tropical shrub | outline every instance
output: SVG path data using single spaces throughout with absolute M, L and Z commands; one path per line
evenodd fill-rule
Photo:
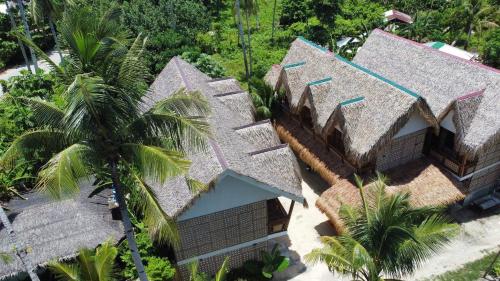
M 486 34 L 484 41 L 485 40 L 484 46 L 482 48 L 482 58 L 485 64 L 487 64 L 493 67 L 500 68 L 500 27 Z
M 136 240 L 141 257 L 145 264 L 146 273 L 151 281 L 160 281 L 173 280 L 175 273 L 175 269 L 167 258 L 158 256 L 159 254 L 143 224 L 140 223 L 136 225 L 138 230 L 135 235 Z M 123 269 L 121 272 L 122 278 L 129 280 L 134 280 L 138 278 L 137 273 L 127 241 L 123 241 L 119 246 L 119 260 L 123 265 Z
M 217 78 L 224 77 L 226 71 L 222 65 L 215 60 L 209 55 L 204 53 L 194 52 L 185 52 L 181 55 L 183 59 L 192 64 L 201 71 L 209 76 L 213 78 Z
M 310 9 L 310 0 L 299 1 L 293 0 L 282 0 L 281 3 L 282 7 L 282 11 L 280 19 L 280 24 L 285 26 L 290 25 L 297 22 L 305 22 L 312 15 L 312 11 Z
M 288 268 L 290 262 L 288 257 L 282 256 L 278 248 L 278 244 L 276 244 L 270 252 L 265 251 L 261 251 L 261 261 L 253 260 L 248 261 L 244 263 L 243 267 L 239 268 L 233 270 L 228 273 L 228 279 L 231 280 L 263 281 L 271 280 L 276 272 L 282 272 Z

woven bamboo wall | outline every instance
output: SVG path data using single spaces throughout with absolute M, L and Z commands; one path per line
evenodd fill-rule
M 496 166 L 486 169 L 473 175 L 470 181 L 468 189 L 470 193 L 471 192 L 479 189 L 492 187 L 500 177 L 500 165 L 496 165 Z M 476 171 L 483 168 L 487 167 L 499 161 L 500 161 L 500 144 L 497 144 L 480 156 L 479 156 L 477 165 L 474 167 L 469 169 L 468 172 Z
M 184 221 L 178 222 L 178 227 L 181 239 L 179 248 L 175 250 L 176 257 L 178 261 L 190 258 L 260 238 L 267 236 L 267 206 L 266 201 L 261 201 L 255 203 L 191 219 Z
M 252 260 L 259 260 L 261 255 L 260 252 L 262 251 L 266 251 L 268 246 L 267 243 L 269 242 L 264 242 L 244 248 L 226 253 L 223 255 L 215 256 L 199 261 L 199 272 L 203 272 L 211 276 L 215 274 L 220 268 L 226 256 L 230 256 L 229 264 L 231 269 L 242 267 L 245 261 Z M 177 266 L 178 272 L 177 280 L 185 281 L 189 281 L 189 275 L 187 265 Z
M 401 137 L 393 140 L 380 151 L 377 155 L 376 169 L 379 171 L 383 171 L 406 163 L 413 160 L 420 158 L 422 155 L 422 151 L 425 139 L 426 129 L 424 129 Z

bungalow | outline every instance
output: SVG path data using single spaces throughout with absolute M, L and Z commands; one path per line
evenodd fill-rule
M 242 90 L 234 78 L 211 79 L 191 65 L 176 57 L 170 61 L 152 85 L 153 99 L 159 100 L 172 94 L 183 88 L 189 91 L 198 91 L 206 97 L 212 110 L 209 122 L 212 128 L 213 136 L 206 151 L 188 154 L 192 162 L 189 175 L 210 187 L 204 192 L 192 192 L 183 178 L 174 179 L 163 186 L 152 184 L 157 194 L 160 205 L 168 215 L 176 219 L 181 239 L 180 244 L 175 247 L 174 251 L 176 262 L 180 270 L 182 280 L 187 280 L 187 264 L 196 260 L 200 260 L 200 271 L 214 274 L 226 256 L 231 256 L 230 263 L 232 268 L 243 266 L 243 262 L 250 259 L 259 259 L 261 250 L 266 250 L 270 240 L 285 235 L 295 200 L 303 204 L 304 199 L 301 193 L 301 178 L 293 152 L 285 145 L 281 144 L 277 135 L 269 121 L 255 122 L 253 106 L 248 93 Z M 293 201 L 289 210 L 283 208 L 278 197 L 287 198 Z
M 11 200 L 8 205 L 9 210 L 8 217 L 11 221 L 18 243 L 25 248 L 16 250 L 25 252 L 25 259 L 35 266 L 42 267 L 46 266 L 49 261 L 56 259 L 69 259 L 75 257 L 80 248 L 94 248 L 109 239 L 120 240 L 124 235 L 122 224 L 119 220 L 114 220 L 112 214 L 108 208 L 108 199 L 111 194 L 103 192 L 91 198 L 87 198 L 92 190 L 90 184 L 86 184 L 81 187 L 80 197 L 61 201 L 54 201 L 40 193 L 26 194 L 27 200 Z M 21 259 L 16 255 L 12 255 L 12 260 L 7 263 L 0 262 L 0 280 L 24 280 L 26 273 Z M 0 252 L 10 253 L 15 249 L 9 238 L 9 234 L 4 226 L 0 224 Z
M 281 64 L 273 66 L 264 79 L 277 90 L 286 93 L 282 106 L 287 117 L 298 120 L 304 129 L 332 151 L 339 155 L 359 173 L 367 171 L 387 171 L 417 159 L 433 158 L 453 179 L 448 182 L 458 182 L 457 190 L 448 193 L 451 198 L 458 198 L 457 193 L 463 192 L 471 195 L 466 199 L 466 203 L 478 195 L 490 192 L 497 182 L 500 175 L 500 79 L 499 70 L 452 56 L 427 46 L 404 39 L 380 30 L 376 29 L 370 35 L 353 60 L 349 61 L 303 38 L 295 40 Z
M 153 182 L 149 182 L 155 192 L 161 208 L 177 222 L 180 240 L 171 253 L 179 269 L 179 280 L 188 280 L 187 265 L 197 259 L 200 263 L 200 271 L 212 274 L 216 272 L 226 256 L 230 256 L 230 266 L 234 268 L 242 266 L 245 261 L 260 258 L 260 252 L 267 249 L 273 239 L 287 235 L 287 228 L 295 201 L 305 203 L 301 191 L 301 177 L 294 154 L 286 144 L 281 144 L 272 124 L 268 121 L 255 122 L 253 106 L 248 93 L 242 90 L 236 80 L 231 78 L 212 79 L 178 57 L 171 60 L 153 83 L 145 104 L 149 106 L 183 89 L 200 92 L 206 97 L 211 108 L 210 124 L 213 134 L 205 150 L 188 152 L 188 157 L 192 162 L 188 176 L 205 184 L 206 189 L 191 191 L 184 177 L 173 179 L 163 185 Z M 102 194 L 87 199 L 91 187 L 83 188 L 79 198 L 53 202 L 39 194 L 33 194 L 28 201 L 9 201 L 10 213 L 9 217 L 20 241 L 27 247 L 27 256 L 33 265 L 44 266 L 52 259 L 66 259 L 74 257 L 81 247 L 93 248 L 110 238 L 120 241 L 124 235 L 120 220 L 114 220 L 107 201 L 111 194 Z M 0 280 L 16 276 L 24 271 L 21 260 L 16 259 L 8 264 L 0 263 Z M 0 252 L 9 252 L 13 249 L 6 229 L 0 223 Z M 285 210 L 279 200 L 292 200 L 289 210 Z

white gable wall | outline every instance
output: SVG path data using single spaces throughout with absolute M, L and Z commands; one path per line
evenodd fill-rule
M 407 135 L 411 134 L 424 129 L 430 126 L 417 112 L 413 112 L 408 121 L 398 132 L 393 138 L 394 139 Z
M 456 133 L 456 129 L 453 120 L 454 112 L 452 109 L 445 117 L 442 121 L 441 120 L 440 126 L 454 133 Z
M 275 193 L 273 193 L 249 182 L 232 175 L 228 175 L 221 178 L 213 189 L 207 192 L 202 194 L 199 198 L 195 199 L 193 204 L 178 217 L 178 221 L 181 221 L 209 214 L 237 207 L 246 205 L 260 201 L 280 197 Z

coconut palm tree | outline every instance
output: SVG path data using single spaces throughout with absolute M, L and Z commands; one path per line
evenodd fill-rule
M 273 110 L 277 104 L 280 98 L 279 94 L 275 93 L 274 89 L 262 80 L 263 79 L 251 78 L 250 86 L 254 88 L 256 92 L 252 92 L 251 95 L 252 101 L 256 109 L 256 113 L 257 119 L 261 120 L 273 118 Z
M 252 76 L 253 68 L 252 48 L 251 45 L 251 35 L 250 16 L 253 15 L 257 15 L 258 13 L 258 5 L 257 0 L 243 0 L 241 6 L 241 10 L 242 8 L 245 13 L 245 17 L 247 30 L 248 46 L 249 69 L 249 74 L 250 78 Z
M 410 203 L 410 194 L 404 193 L 388 194 L 385 189 L 385 178 L 379 174 L 377 179 L 366 192 L 361 179 L 356 177 L 361 199 L 361 207 L 354 207 L 345 205 L 341 207 L 340 214 L 345 223 L 346 228 L 345 232 L 335 237 L 322 237 L 323 247 L 314 250 L 306 256 L 306 260 L 313 263 L 324 262 L 329 268 L 343 274 L 350 275 L 353 280 L 373 281 L 392 280 L 383 277 L 382 275 L 398 278 L 404 275 L 413 273 L 415 269 L 433 254 L 447 244 L 457 231 L 457 225 L 450 222 L 443 214 L 440 208 L 432 207 L 413 207 Z
M 273 10 L 272 25 L 272 30 L 271 41 L 274 42 L 275 25 L 276 10 L 277 0 L 274 0 Z
M 248 63 L 247 58 L 247 52 L 242 24 L 241 11 L 240 0 L 236 0 L 235 3 L 235 17 L 237 21 L 237 25 L 239 33 L 239 38 L 241 42 L 243 55 L 245 70 L 245 77 L 248 82 L 250 80 L 250 76 Z
M 35 281 L 40 281 L 36 273 L 36 267 L 32 263 L 30 259 L 27 255 L 28 251 L 25 245 L 19 241 L 9 219 L 6 214 L 2 206 L 0 204 L 0 221 L 3 225 L 7 232 L 11 243 L 14 247 L 15 253 L 18 257 L 22 264 L 22 265 L 29 276 L 30 280 Z M 6 262 L 10 261 L 10 257 L 4 253 L 2 253 L 2 260 Z
M 31 39 L 31 34 L 25 12 L 24 5 L 22 1 L 23 0 L 17 0 L 17 8 L 19 9 L 24 27 L 24 31 L 26 36 L 30 41 Z M 35 52 L 34 51 L 30 46 L 29 48 L 30 52 L 32 61 L 35 71 L 35 73 L 38 69 L 38 64 Z
M 111 281 L 116 280 L 114 271 L 115 260 L 118 254 L 117 248 L 109 241 L 108 241 L 99 246 L 95 251 L 92 249 L 81 249 L 76 259 L 76 263 L 64 263 L 53 261 L 49 263 L 48 268 L 55 276 L 57 280 L 64 281 Z
M 68 49 L 65 66 L 59 66 L 50 60 L 39 48 L 26 38 L 22 38 L 50 64 L 58 78 L 64 84 L 63 107 L 59 108 L 53 104 L 42 100 L 22 98 L 25 103 L 32 108 L 39 127 L 25 133 L 15 140 L 0 160 L 1 165 L 9 167 L 19 158 L 29 159 L 34 149 L 42 148 L 49 159 L 39 172 L 36 186 L 39 190 L 47 192 L 58 199 L 80 192 L 78 182 L 98 174 L 113 183 L 105 186 L 114 189 L 121 214 L 126 236 L 140 280 L 145 281 L 147 277 L 138 250 L 131 221 L 128 213 L 126 193 L 139 194 L 136 209 L 142 213 L 144 222 L 155 240 L 175 245 L 178 241 L 178 234 L 173 220 L 163 211 L 149 183 L 163 184 L 170 177 L 187 175 L 190 162 L 183 157 L 186 149 L 203 149 L 209 129 L 204 117 L 208 112 L 208 105 L 200 93 L 187 93 L 181 91 L 153 106 L 148 102 L 147 81 L 149 74 L 142 57 L 146 41 L 140 34 L 131 44 L 121 27 L 119 10 L 113 8 L 104 12 L 94 12 L 85 8 L 77 8 L 66 11 L 60 25 L 61 37 Z M 187 183 L 193 188 L 201 186 L 195 181 L 187 178 Z M 124 177 L 129 186 L 121 184 Z
M 57 39 L 57 35 L 55 30 L 54 21 L 60 17 L 65 6 L 70 3 L 66 0 L 31 0 L 29 5 L 31 13 L 36 24 L 41 24 L 47 19 L 50 27 L 54 42 L 62 62 L 63 58 L 59 43 Z
M 12 30 L 17 30 L 17 25 L 13 14 L 9 3 L 10 2 L 9 0 L 5 0 L 6 9 L 9 16 L 10 21 Z M 25 48 L 21 40 L 18 37 L 18 44 L 19 46 L 26 65 L 28 70 L 31 72 L 32 72 L 29 60 L 28 59 Z
M 481 33 L 484 28 L 489 28 L 498 27 L 498 23 L 493 20 L 497 18 L 499 13 L 498 8 L 492 5 L 486 0 L 457 0 L 457 7 L 461 16 L 466 18 L 463 19 L 465 23 L 465 31 L 467 35 L 467 40 L 465 44 L 464 48 L 467 49 L 471 40 L 472 34 L 475 31 Z

